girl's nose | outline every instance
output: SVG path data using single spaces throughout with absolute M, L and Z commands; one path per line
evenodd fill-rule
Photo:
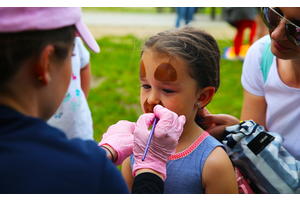
M 149 102 L 147 103 L 154 106 L 160 103 L 160 100 L 158 92 L 152 90 L 149 95 L 148 98 L 147 102 Z

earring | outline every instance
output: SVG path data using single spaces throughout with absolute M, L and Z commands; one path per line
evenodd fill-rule
M 198 101 L 196 104 L 197 109 L 198 108 L 200 107 L 200 103 Z
M 38 76 L 37 80 L 40 81 L 44 80 L 43 79 L 43 77 L 42 76 Z M 52 80 L 53 79 L 49 76 L 47 76 L 47 77 L 50 83 Z
M 37 80 L 38 78 L 38 82 L 39 81 L 43 80 L 43 77 L 42 76 L 38 76 Z

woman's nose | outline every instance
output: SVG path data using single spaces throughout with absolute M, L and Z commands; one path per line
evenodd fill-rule
M 272 39 L 276 40 L 280 40 L 287 39 L 285 28 L 286 24 L 285 26 L 285 22 L 284 19 L 281 19 L 281 20 L 276 28 L 272 31 L 271 35 Z

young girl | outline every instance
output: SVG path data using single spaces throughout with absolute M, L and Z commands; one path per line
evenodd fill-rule
M 146 113 L 151 113 L 156 105 L 161 105 L 178 114 L 186 116 L 186 121 L 183 132 L 178 142 L 175 153 L 169 159 L 167 166 L 167 175 L 165 181 L 164 193 L 237 193 L 237 183 L 232 165 L 226 153 L 219 142 L 198 126 L 195 121 L 195 117 L 198 109 L 208 105 L 219 86 L 219 72 L 220 52 L 217 43 L 213 37 L 205 32 L 186 25 L 184 28 L 169 30 L 158 34 L 152 37 L 146 42 L 141 54 L 140 71 L 141 92 L 140 97 L 142 109 Z M 130 189 L 133 182 L 132 167 L 134 160 L 133 156 L 125 160 L 122 167 L 122 173 Z

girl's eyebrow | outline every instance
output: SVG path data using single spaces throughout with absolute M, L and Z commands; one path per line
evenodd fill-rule
M 175 85 L 176 83 L 175 82 L 163 81 L 158 81 L 165 85 Z
M 157 81 L 164 85 L 177 85 L 177 82 L 162 81 L 157 80 L 155 81 Z M 143 77 L 139 77 L 139 80 L 145 82 L 147 81 L 147 79 Z

